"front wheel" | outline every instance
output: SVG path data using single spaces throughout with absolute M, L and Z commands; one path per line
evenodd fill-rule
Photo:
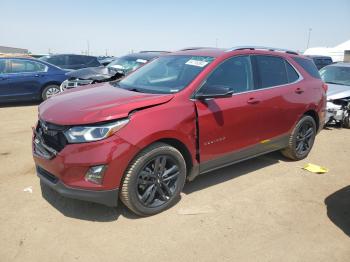
M 290 159 L 295 160 L 300 160 L 306 158 L 313 146 L 316 134 L 316 124 L 314 119 L 310 116 L 303 116 L 299 121 L 293 130 L 289 138 L 289 146 L 281 151 L 284 156 Z
M 141 216 L 147 216 L 156 214 L 165 210 L 174 204 L 179 197 L 184 185 L 186 176 L 186 163 L 181 153 L 175 148 L 167 144 L 161 143 L 155 143 L 144 150 L 132 161 L 126 173 L 121 187 L 120 198 L 123 203 L 131 210 L 135 213 Z
M 46 100 L 51 97 L 60 93 L 60 87 L 57 85 L 48 85 L 47 88 L 46 86 L 42 92 L 42 99 L 45 100 Z

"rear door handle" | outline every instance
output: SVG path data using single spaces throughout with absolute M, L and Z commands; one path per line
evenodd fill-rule
M 299 88 L 298 87 L 295 91 L 295 93 L 300 94 L 301 94 L 305 91 L 303 89 Z
M 260 102 L 261 101 L 255 98 L 249 98 L 247 101 L 248 104 L 256 104 Z

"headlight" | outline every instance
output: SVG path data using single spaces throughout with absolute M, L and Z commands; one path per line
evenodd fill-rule
M 81 126 L 76 126 L 71 128 L 64 132 L 65 136 L 67 139 L 69 143 L 80 143 L 96 141 L 104 139 L 112 135 L 119 130 L 129 122 L 129 119 L 122 119 L 117 121 L 106 124 L 99 125 Z

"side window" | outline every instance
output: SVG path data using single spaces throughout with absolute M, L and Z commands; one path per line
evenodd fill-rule
M 286 61 L 285 62 L 287 73 L 288 79 L 288 83 L 292 83 L 298 80 L 299 79 L 299 75 L 293 67 Z
M 56 56 L 50 57 L 47 59 L 47 62 L 53 64 L 57 66 L 62 66 L 66 65 L 65 60 L 65 56 L 61 55 L 60 56 Z
M 23 73 L 38 72 L 42 72 L 46 70 L 46 66 L 42 64 L 32 61 L 15 59 L 11 59 L 10 62 L 10 73 Z
M 288 82 L 288 78 L 285 64 L 285 60 L 283 58 L 272 56 L 264 56 L 259 55 L 255 56 L 257 67 L 258 74 L 260 82 L 260 88 L 266 88 L 281 85 L 287 84 Z
M 231 91 L 233 90 L 235 94 L 254 89 L 253 88 L 252 68 L 250 58 L 249 56 L 239 56 L 237 57 L 230 58 L 221 64 L 210 74 L 202 88 L 204 93 L 209 89 L 221 88 L 226 88 Z
M 6 60 L 4 59 L 0 59 L 0 74 L 2 74 L 6 73 Z
M 294 57 L 293 59 L 310 75 L 315 78 L 319 79 L 321 78 L 317 68 L 313 61 L 312 60 L 299 57 Z
M 82 56 L 76 55 L 72 55 L 74 56 L 69 56 L 69 64 L 74 65 L 87 64 L 92 59 L 89 57 Z

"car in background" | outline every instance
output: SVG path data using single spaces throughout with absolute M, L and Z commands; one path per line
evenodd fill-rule
M 318 69 L 319 70 L 328 65 L 332 64 L 333 62 L 332 58 L 328 56 L 321 56 L 311 55 L 306 56 L 309 57 L 313 60 L 315 64 Z
M 170 52 L 162 51 L 141 51 L 143 52 L 128 54 L 130 55 L 123 56 L 116 59 L 110 63 L 106 67 L 100 66 L 101 67 L 88 68 L 72 71 L 67 73 L 68 79 L 62 83 L 61 88 L 61 92 L 73 88 L 84 85 L 96 83 L 112 81 L 123 77 L 129 73 L 135 70 L 141 66 L 156 58 Z
M 323 81 L 328 84 L 327 99 L 327 109 L 326 123 L 331 123 L 333 122 L 341 124 L 344 128 L 350 128 L 350 63 L 337 63 L 325 67 L 320 70 L 320 74 Z
M 60 92 L 59 85 L 67 78 L 66 73 L 67 71 L 45 62 L 33 58 L 8 57 L 4 58 L 0 58 L 0 102 L 44 100 Z
M 307 157 L 313 146 L 316 135 L 323 127 L 326 102 L 326 88 L 313 61 L 293 51 L 252 46 L 227 49 L 201 49 L 176 52 L 161 56 L 120 80 L 92 85 L 55 96 L 39 106 L 38 122 L 33 134 L 32 151 L 37 173 L 42 183 L 64 196 L 114 206 L 118 205 L 118 197 L 131 210 L 141 216 L 153 215 L 167 209 L 177 202 L 186 180 L 192 180 L 198 175 L 257 156 L 279 150 L 289 159 L 300 160 Z
M 39 58 L 39 60 L 44 61 L 57 66 L 63 69 L 68 69 L 75 70 L 84 68 L 101 66 L 101 65 L 96 57 L 92 56 L 83 55 L 67 54 L 57 54 L 55 55 L 50 55 L 44 56 Z

